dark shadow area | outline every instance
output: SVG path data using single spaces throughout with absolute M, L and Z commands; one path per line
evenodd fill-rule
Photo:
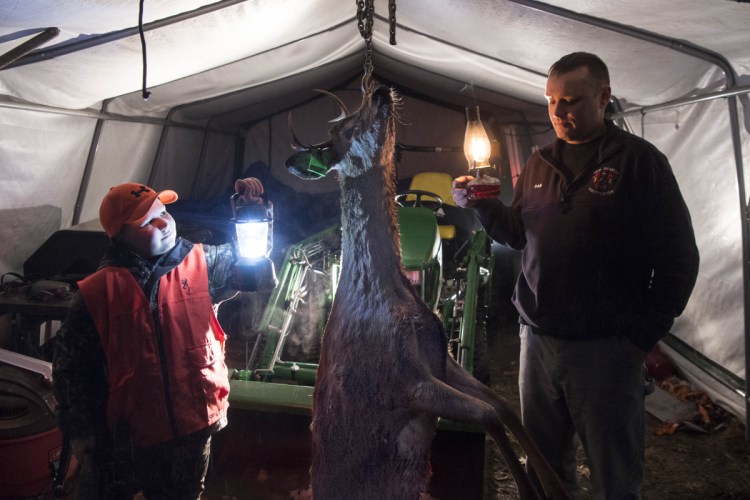
M 225 499 L 248 500 L 311 499 L 309 467 L 311 462 L 309 415 L 230 409 L 229 426 L 213 437 L 212 459 L 206 489 L 201 500 L 221 500 Z M 481 499 L 484 481 L 485 438 L 483 433 L 448 430 L 438 430 L 432 446 L 431 457 L 432 476 L 429 488 L 429 497 L 438 500 L 458 500 Z

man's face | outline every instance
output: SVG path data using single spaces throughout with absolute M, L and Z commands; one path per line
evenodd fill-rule
M 590 78 L 588 68 L 581 67 L 566 73 L 553 75 L 548 78 L 545 93 L 548 103 L 548 111 L 551 122 L 558 138 L 572 144 L 578 144 L 587 142 L 599 136 L 604 131 L 604 110 L 611 94 L 610 86 L 598 84 Z
M 151 257 L 163 254 L 174 246 L 176 239 L 176 225 L 174 220 L 161 202 L 157 198 L 148 212 L 141 220 L 125 225 L 117 237 L 142 257 Z

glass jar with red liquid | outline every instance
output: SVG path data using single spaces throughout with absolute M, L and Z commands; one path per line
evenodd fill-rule
M 466 187 L 467 193 L 467 198 L 470 200 L 476 200 L 497 198 L 500 193 L 500 183 L 499 179 L 486 175 L 480 175 L 469 182 Z

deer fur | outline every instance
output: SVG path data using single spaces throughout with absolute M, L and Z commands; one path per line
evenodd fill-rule
M 401 262 L 395 200 L 395 146 L 394 91 L 380 86 L 366 93 L 361 108 L 332 127 L 330 147 L 336 157 L 342 192 L 342 274 L 323 337 L 314 395 L 312 430 L 313 455 L 311 472 L 313 496 L 317 500 L 346 499 L 417 499 L 426 491 L 430 474 L 430 451 L 438 417 L 482 426 L 496 441 L 516 482 L 522 500 L 542 498 L 532 486 L 513 449 L 503 426 L 512 432 L 540 478 L 548 498 L 568 498 L 565 489 L 524 430 L 520 420 L 510 405 L 460 367 L 449 355 L 446 336 L 439 318 L 424 304 L 407 279 Z

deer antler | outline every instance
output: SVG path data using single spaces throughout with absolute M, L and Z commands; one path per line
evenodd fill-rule
M 332 98 L 336 101 L 340 108 L 341 112 L 339 116 L 329 121 L 329 123 L 334 123 L 340 121 L 350 114 L 348 109 L 341 99 L 334 94 L 325 90 L 321 89 L 314 89 L 320 93 L 326 95 Z
M 292 141 L 291 147 L 296 151 L 308 151 L 314 148 L 312 145 L 307 145 L 302 143 L 297 136 L 293 126 L 292 115 L 291 110 L 288 114 L 288 124 L 292 137 Z
M 318 144 L 310 145 L 302 143 L 296 134 L 293 125 L 291 110 L 288 115 L 288 124 L 292 137 L 293 142 L 291 146 L 296 151 L 309 151 L 313 149 L 325 149 L 331 147 L 331 141 L 325 141 Z M 348 109 L 341 99 L 332 93 L 322 89 L 314 89 L 320 93 L 326 95 L 334 99 L 340 107 L 341 112 L 339 116 L 329 121 L 329 123 L 334 123 L 342 120 L 350 114 Z

